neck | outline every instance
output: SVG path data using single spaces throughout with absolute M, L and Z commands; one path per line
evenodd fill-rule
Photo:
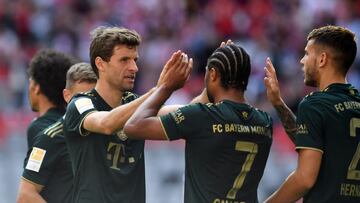
M 347 83 L 345 76 L 342 75 L 342 74 L 335 72 L 324 72 L 320 77 L 320 81 L 318 86 L 320 91 L 324 90 L 327 87 L 332 84 L 336 83 L 340 83 L 342 84 Z
M 44 96 L 44 99 L 40 99 L 38 105 L 38 110 L 39 116 L 43 116 L 49 109 L 54 108 L 57 106 L 51 102 L 46 98 Z
M 238 89 L 230 88 L 228 90 L 224 89 L 220 90 L 217 94 L 215 92 L 214 98 L 214 102 L 216 103 L 220 102 L 224 100 L 229 100 L 238 103 L 248 103 L 245 98 L 244 93 Z
M 95 89 L 102 98 L 113 108 L 114 108 L 120 105 L 121 104 L 121 100 L 124 92 L 117 90 L 119 89 L 114 88 L 108 83 L 105 81 L 99 79 L 96 84 Z

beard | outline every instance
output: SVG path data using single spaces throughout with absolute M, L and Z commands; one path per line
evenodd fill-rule
M 311 71 L 313 72 L 305 73 L 305 76 L 304 81 L 305 85 L 312 87 L 318 87 L 318 81 L 317 83 L 316 77 L 318 74 L 318 72 L 316 71 Z
M 304 81 L 305 85 L 312 87 L 318 87 L 317 82 L 314 80 L 305 79 Z
M 312 65 L 308 65 L 305 69 L 305 67 L 303 68 L 304 74 L 304 84 L 307 86 L 314 87 L 318 87 L 318 79 L 319 73 L 318 69 L 317 69 L 315 64 L 310 64 Z

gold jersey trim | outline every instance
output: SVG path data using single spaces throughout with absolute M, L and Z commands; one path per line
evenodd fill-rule
M 81 121 L 79 127 L 79 131 L 81 136 L 86 136 L 90 134 L 91 133 L 84 128 L 81 126 L 83 126 L 83 123 L 86 117 L 93 113 L 98 112 L 95 110 L 93 111 L 91 111 L 86 114 Z M 84 129 L 85 131 L 84 133 L 82 129 Z
M 38 186 L 42 188 L 45 186 L 40 184 L 39 184 L 27 179 L 26 178 L 22 176 L 21 179 L 23 179 L 23 180 L 32 184 Z
M 167 140 L 169 141 L 170 140 L 165 129 L 161 119 L 160 118 L 159 116 L 158 118 L 159 120 L 162 128 Z
M 47 129 L 46 129 L 44 133 L 50 137 L 52 138 L 59 133 L 62 132 L 63 124 L 61 122 L 57 122 L 55 123 L 50 127 Z
M 323 154 L 324 153 L 323 150 L 315 148 L 309 147 L 297 147 L 295 148 L 296 150 L 301 149 L 307 149 L 321 152 Z

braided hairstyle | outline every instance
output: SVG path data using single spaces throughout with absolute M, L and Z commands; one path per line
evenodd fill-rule
M 231 88 L 237 88 L 245 91 L 247 87 L 248 81 L 249 76 L 251 71 L 250 58 L 246 51 L 241 47 L 234 44 L 230 44 L 222 47 L 217 48 L 213 53 L 208 59 L 207 64 L 207 68 L 215 68 L 218 73 L 220 73 L 222 87 L 226 89 Z

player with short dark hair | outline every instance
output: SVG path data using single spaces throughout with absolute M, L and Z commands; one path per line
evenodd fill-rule
M 38 112 L 38 116 L 29 126 L 27 130 L 27 137 L 28 149 L 31 149 L 33 144 L 35 141 L 35 136 L 42 130 L 58 120 L 65 112 L 66 104 L 63 97 L 62 92 L 65 87 L 66 79 L 66 73 L 70 66 L 74 64 L 75 60 L 69 56 L 57 51 L 49 49 L 45 49 L 39 51 L 32 59 L 28 70 L 29 76 L 29 99 L 30 105 L 33 111 Z
M 92 32 L 93 37 L 90 47 L 90 56 L 92 67 L 97 75 L 98 79 L 95 89 L 85 94 L 76 95 L 68 106 L 64 123 L 64 129 L 74 173 L 74 195 L 73 202 L 95 203 L 102 202 L 133 202 L 140 203 L 145 202 L 145 178 L 144 155 L 144 140 L 130 139 L 123 133 L 122 129 L 126 121 L 135 110 L 156 88 L 151 89 L 147 93 L 140 97 L 130 92 L 133 88 L 137 71 L 138 47 L 140 43 L 140 37 L 135 31 L 118 27 L 99 27 Z M 180 57 L 183 54 L 179 51 L 174 53 L 165 66 L 158 82 L 158 86 L 162 84 L 164 79 L 170 77 L 172 67 L 193 67 L 188 61 L 181 62 Z
M 345 28 L 337 26 L 325 26 L 312 30 L 307 38 L 308 42 L 305 48 L 305 54 L 300 62 L 303 66 L 304 76 L 304 83 L 309 86 L 317 87 L 319 91 L 307 95 L 299 104 L 296 118 L 281 98 L 275 70 L 269 58 L 265 67 L 266 76 L 264 80 L 267 88 L 268 98 L 275 108 L 288 134 L 295 144 L 298 155 L 298 166 L 289 176 L 283 184 L 272 196 L 268 198 L 267 202 L 294 202 L 302 197 L 306 203 L 332 202 L 351 203 L 360 202 L 360 169 L 359 165 L 360 153 L 360 96 L 358 90 L 346 82 L 346 75 L 355 58 L 357 47 L 354 33 Z
M 63 76 L 66 80 L 66 74 L 62 71 L 72 70 L 66 67 L 73 63 L 73 59 L 59 52 L 51 50 L 42 50 L 33 59 L 30 66 L 30 102 L 34 110 L 42 112 L 49 108 L 45 114 L 33 122 L 33 133 L 39 130 L 39 133 L 33 136 L 31 140 L 30 147 L 24 162 L 24 172 L 20 184 L 17 202 L 67 202 L 66 197 L 71 189 L 72 179 L 71 164 L 67 152 L 63 136 L 58 135 L 62 131 L 58 128 L 53 136 L 49 136 L 45 135 L 46 130 L 42 131 L 47 126 L 47 130 L 58 123 L 55 119 L 61 119 L 61 115 L 64 111 L 64 107 L 61 98 L 65 102 L 64 97 L 58 98 L 56 92 L 51 92 L 49 87 L 53 86 L 54 90 L 61 93 L 66 85 L 64 80 L 63 87 L 60 92 L 60 89 L 62 78 L 57 76 Z M 45 77 L 44 73 L 48 73 L 49 78 L 61 80 L 57 83 L 45 81 Z M 42 91 L 43 90 L 49 97 L 53 96 L 51 104 Z M 38 122 L 35 126 L 34 122 Z M 94 77 L 97 78 L 93 72 Z
M 185 106 L 172 113 L 160 117 L 156 116 L 160 108 L 173 92 L 184 85 L 187 78 L 175 75 L 172 80 L 168 81 L 158 88 L 136 111 L 126 124 L 124 130 L 129 137 L 140 139 L 171 140 L 182 139 L 186 140 L 185 159 L 185 202 L 190 203 L 210 202 L 214 203 L 231 202 L 258 202 L 257 195 L 258 184 L 263 174 L 272 141 L 272 120 L 268 114 L 248 104 L 244 95 L 247 85 L 250 72 L 250 57 L 242 47 L 230 43 L 222 46 L 215 50 L 208 60 L 205 79 L 207 93 L 210 103 L 204 104 L 198 103 Z

